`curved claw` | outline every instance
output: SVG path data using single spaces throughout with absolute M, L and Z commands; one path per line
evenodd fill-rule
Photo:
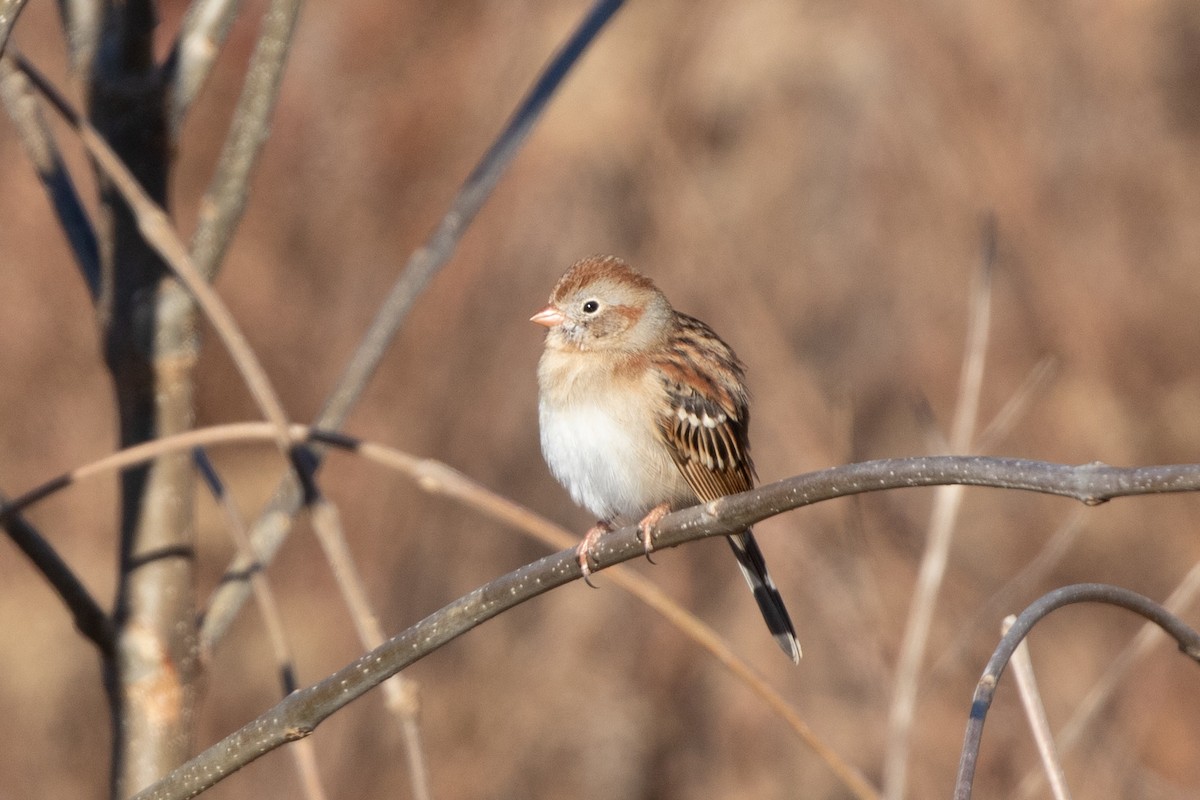
M 654 528 L 671 510 L 669 504 L 662 503 L 649 511 L 643 519 L 639 522 L 638 527 L 647 560 L 652 564 L 656 564 L 650 555 L 654 550 L 652 538 Z
M 592 571 L 589 561 L 590 557 L 590 551 L 600 537 L 612 530 L 611 525 L 604 521 L 598 521 L 586 534 L 575 550 L 584 581 L 590 588 L 597 588 L 590 578 Z

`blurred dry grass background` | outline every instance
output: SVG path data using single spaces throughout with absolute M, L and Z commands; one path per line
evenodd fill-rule
M 752 439 L 764 481 L 852 460 L 937 451 L 954 406 L 970 288 L 987 211 L 997 217 L 1000 247 L 981 420 L 995 415 L 1043 358 L 1054 358 L 1054 377 L 992 453 L 1068 462 L 1155 463 L 1199 460 L 1200 409 L 1200 7 L 1186 0 L 1094 2 L 695 2 L 630 3 L 590 51 L 399 338 L 347 430 L 443 461 L 574 529 L 591 523 L 547 474 L 537 447 L 534 372 L 542 334 L 526 321 L 573 258 L 600 250 L 623 255 L 655 278 L 679 308 L 710 321 L 748 362 L 755 399 Z M 296 420 L 312 417 L 407 255 L 419 243 L 584 5 L 581 3 L 311 3 L 304 14 L 251 206 L 218 284 Z M 751 696 L 678 634 L 599 577 L 599 592 L 574 584 L 487 624 L 408 671 L 421 685 L 428 762 L 437 798 L 845 797 L 826 769 Z M 721 542 L 686 547 L 636 567 L 728 637 L 845 757 L 879 780 L 891 683 L 932 494 L 922 489 L 831 503 L 762 523 L 761 540 L 799 628 L 806 656 L 796 669 L 777 653 Z M 1065 499 L 968 490 L 919 695 L 909 797 L 948 796 L 973 684 L 996 639 L 1000 618 L 1052 587 L 1079 580 L 1113 582 L 1162 599 L 1199 558 L 1200 497 L 1129 499 L 1086 511 L 1078 538 L 1054 571 L 987 618 L 976 615 L 1076 511 Z M 111 449 L 113 408 L 86 293 L 10 126 L 0 123 L 0 287 L 0 486 L 13 493 Z M 0 544 L 0 710 L 0 798 L 96 796 L 107 782 L 108 720 L 96 659 L 45 585 L 12 547 Z M 358 460 L 335 455 L 322 472 L 390 632 L 541 553 L 537 546 Z M 1200 792 L 1200 693 L 1195 668 L 1162 647 L 1128 682 L 1066 769 L 1077 797 L 1184 798 Z M 1059 726 L 1138 626 L 1132 615 L 1093 606 L 1059 612 L 1031 640 L 1052 723 Z M 268 574 L 282 597 L 306 684 L 358 654 L 315 544 L 302 524 Z M 314 734 L 325 777 L 335 797 L 404 797 L 408 787 L 396 735 L 373 693 Z M 184 132 L 173 192 L 180 229 L 188 232 L 258 25 L 251 2 Z M 276 701 L 276 673 L 251 610 L 211 665 L 197 746 L 206 745 Z M 114 481 L 95 481 L 44 504 L 29 514 L 104 601 L 111 597 L 115 554 Z M 1008 796 L 1035 757 L 1008 681 L 984 737 L 979 796 Z M 255 413 L 234 371 L 209 339 L 199 377 L 198 424 L 244 419 Z M 213 454 L 247 514 L 255 513 L 283 467 L 269 450 L 236 449 Z M 52 5 L 33 2 L 14 33 L 18 47 L 65 82 L 62 47 Z M 274 753 L 210 792 L 212 798 L 293 795 L 290 760 Z M 211 503 L 202 500 L 199 538 L 207 595 L 232 553 Z M 168 41 L 184 4 L 164 5 L 163 42 Z

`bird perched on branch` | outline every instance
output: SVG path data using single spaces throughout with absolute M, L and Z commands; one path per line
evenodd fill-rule
M 530 319 L 549 328 L 538 370 L 541 448 L 552 473 L 578 503 L 599 517 L 577 550 L 586 577 L 590 547 L 621 518 L 640 519 L 639 529 L 649 554 L 654 526 L 670 511 L 750 489 L 755 481 L 748 440 L 748 397 L 742 365 L 730 347 L 705 323 L 675 310 L 654 283 L 614 256 L 593 256 L 577 262 L 558 280 L 548 305 Z M 776 643 L 797 663 L 801 652 L 789 614 L 766 568 L 762 553 L 749 529 L 727 538 Z

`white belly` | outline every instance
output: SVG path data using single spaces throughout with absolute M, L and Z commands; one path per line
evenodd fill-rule
M 620 517 L 636 520 L 661 502 L 677 503 L 690 497 L 691 492 L 666 450 L 658 441 L 649 420 L 622 418 L 615 415 L 610 397 L 606 403 L 572 402 L 568 411 L 543 399 L 539 406 L 542 452 L 554 476 L 568 490 L 575 502 L 588 509 L 601 520 L 610 521 Z

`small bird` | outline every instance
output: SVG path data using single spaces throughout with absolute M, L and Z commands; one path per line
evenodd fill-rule
M 593 256 L 578 261 L 558 281 L 547 305 L 530 319 L 549 328 L 538 369 L 541 449 L 551 471 L 576 502 L 599 517 L 577 550 L 586 577 L 590 547 L 620 519 L 640 519 L 639 529 L 649 554 L 653 528 L 669 511 L 753 488 L 754 476 L 747 433 L 749 413 L 743 366 L 732 350 L 706 323 L 675 310 L 653 282 L 614 256 Z M 727 537 L 772 635 L 786 654 L 797 664 L 801 653 L 792 622 L 750 530 Z

